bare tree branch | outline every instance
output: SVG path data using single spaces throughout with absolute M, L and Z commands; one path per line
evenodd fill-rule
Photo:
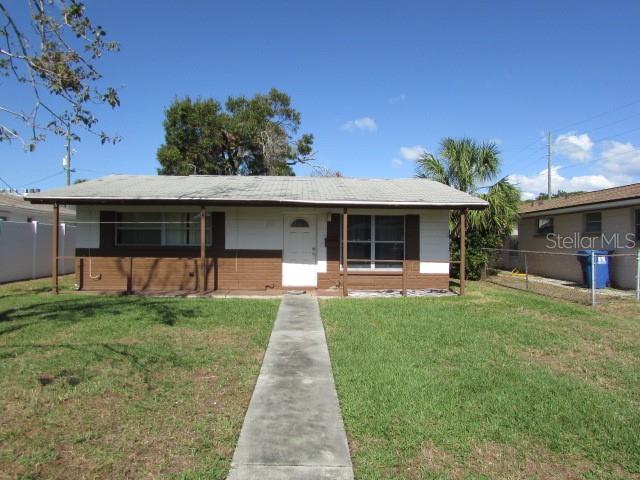
M 15 15 L 0 0 L 0 16 L 6 20 L 0 30 L 0 36 L 4 37 L 4 47 L 0 47 L 0 76 L 12 76 L 18 84 L 23 84 L 31 90 L 33 98 L 33 106 L 29 114 L 8 105 L 0 105 L 0 114 L 5 114 L 16 123 L 30 129 L 30 138 L 19 132 L 18 125 L 3 123 L 0 129 L 0 140 L 11 141 L 17 139 L 31 150 L 50 133 L 63 136 L 75 126 L 100 137 L 102 143 L 119 141 L 119 137 L 93 130 L 98 120 L 87 106 L 107 104 L 113 108 L 119 106 L 120 101 L 116 90 L 112 87 L 98 88 L 97 83 L 102 77 L 94 64 L 105 52 L 118 51 L 118 43 L 105 41 L 106 32 L 99 26 L 94 25 L 86 15 L 84 5 L 77 0 L 23 0 L 27 5 L 30 15 L 29 30 L 17 24 Z M 75 132 L 72 137 L 80 139 Z

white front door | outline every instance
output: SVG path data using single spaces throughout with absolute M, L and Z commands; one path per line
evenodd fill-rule
M 283 286 L 290 287 L 315 287 L 317 283 L 316 254 L 316 219 L 314 215 L 301 215 L 297 216 L 284 216 L 283 277 Z

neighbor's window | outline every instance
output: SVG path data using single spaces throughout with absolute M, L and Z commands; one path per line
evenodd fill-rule
M 587 213 L 585 216 L 585 233 L 592 233 L 597 234 L 601 233 L 602 229 L 602 216 L 601 212 L 595 212 L 591 213 Z
M 640 209 L 639 209 L 635 211 L 635 236 L 636 242 L 640 242 Z
M 116 233 L 116 245 L 163 246 L 200 246 L 200 218 L 199 213 L 173 212 L 168 213 L 150 212 L 123 212 L 117 214 Z M 212 232 L 211 215 L 207 215 L 206 245 L 212 245 Z
M 546 217 L 544 218 L 539 218 L 537 221 L 537 234 L 550 234 L 554 233 L 554 223 L 553 218 Z
M 386 216 L 350 215 L 348 219 L 347 246 L 348 264 L 349 268 L 358 269 L 392 269 L 402 268 L 402 261 L 404 257 L 404 216 Z

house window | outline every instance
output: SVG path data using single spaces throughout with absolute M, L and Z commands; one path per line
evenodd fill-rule
M 290 227 L 295 228 L 309 228 L 309 224 L 306 219 L 299 218 L 294 220 L 290 223 Z
M 0 216 L 0 221 L 7 221 L 7 217 L 5 216 Z
M 348 265 L 349 269 L 397 269 L 402 268 L 402 262 L 404 258 L 404 216 L 387 216 L 349 215 L 348 220 L 347 245 Z
M 600 234 L 602 230 L 602 218 L 601 212 L 594 212 L 592 213 L 587 213 L 585 216 L 585 233 L 592 234 Z
M 636 243 L 640 241 L 640 209 L 639 209 L 635 211 L 635 235 Z
M 554 223 L 553 218 L 546 217 L 544 218 L 539 218 L 537 221 L 537 233 L 543 235 L 550 234 L 554 233 Z
M 156 212 L 123 212 L 117 214 L 116 233 L 116 245 L 139 246 L 200 246 L 200 215 L 197 213 L 175 212 L 162 213 Z M 212 230 L 211 215 L 207 215 L 206 244 L 212 245 Z

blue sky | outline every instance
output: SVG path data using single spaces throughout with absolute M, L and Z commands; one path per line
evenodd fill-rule
M 359 2 L 236 2 L 88 1 L 87 13 L 121 44 L 121 51 L 99 62 L 107 83 L 120 87 L 122 106 L 115 110 L 97 108 L 101 128 L 124 136 L 117 146 L 104 146 L 87 134 L 76 147 L 74 178 L 92 178 L 111 173 L 156 174 L 156 150 L 163 141 L 163 109 L 177 96 L 225 98 L 229 95 L 249 95 L 276 87 L 290 94 L 303 119 L 302 131 L 315 134 L 317 162 L 348 176 L 375 177 L 413 176 L 416 156 L 423 150 L 436 151 L 443 136 L 466 136 L 498 142 L 502 151 L 503 175 L 511 175 L 528 195 L 546 190 L 544 131 L 554 131 L 554 187 L 569 190 L 602 188 L 640 180 L 640 55 L 640 4 L 637 0 L 604 2 L 567 1 Z M 14 186 L 48 188 L 64 185 L 61 162 L 64 151 L 64 140 L 52 136 L 33 153 L 25 153 L 19 144 L 0 144 L 0 176 Z M 0 86 L 1 104 L 7 99 L 22 101 L 23 95 L 12 82 L 4 80 Z M 298 168 L 297 174 L 308 174 L 308 169 Z

